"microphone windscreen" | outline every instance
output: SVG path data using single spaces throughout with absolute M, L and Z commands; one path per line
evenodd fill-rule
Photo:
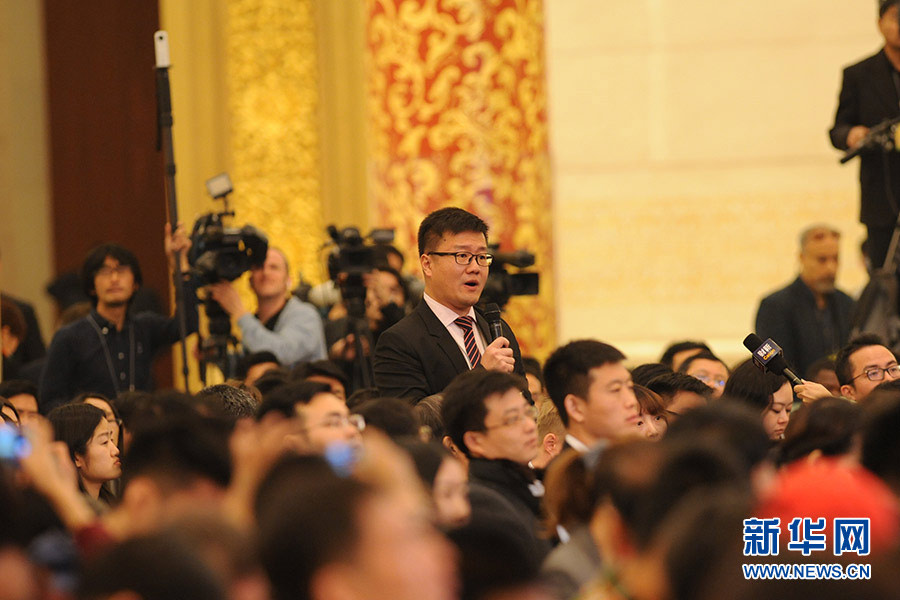
M 764 341 L 755 333 L 750 333 L 752 334 L 747 335 L 743 341 L 743 345 L 751 352 L 755 352 L 759 347 L 763 345 Z

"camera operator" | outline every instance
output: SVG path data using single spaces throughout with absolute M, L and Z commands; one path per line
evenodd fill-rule
M 151 365 L 158 351 L 180 339 L 178 320 L 147 311 L 133 314 L 130 303 L 142 281 L 139 263 L 132 252 L 116 244 L 103 244 L 89 253 L 82 267 L 82 285 L 94 305 L 90 313 L 59 330 L 51 342 L 40 384 L 40 409 L 43 414 L 83 392 L 101 393 L 112 399 L 125 390 L 152 390 Z M 165 227 L 165 249 L 172 273 L 176 253 L 181 253 L 182 271 L 188 272 L 186 253 L 191 243 L 180 225 L 172 235 L 168 223 Z M 184 288 L 185 315 L 188 334 L 196 332 L 198 320 L 195 293 L 189 281 Z
M 253 314 L 247 309 L 231 282 L 223 281 L 207 286 L 212 296 L 231 317 L 236 319 L 241 332 L 243 349 L 249 353 L 268 351 L 273 353 L 281 365 L 290 367 L 300 362 L 324 359 L 326 355 L 324 333 L 322 321 L 315 308 L 291 295 L 289 291 L 292 286 L 287 258 L 280 249 L 269 246 L 264 265 L 251 269 L 250 286 L 257 298 L 257 314 Z

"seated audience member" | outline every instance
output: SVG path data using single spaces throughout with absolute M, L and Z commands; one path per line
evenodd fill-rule
M 711 387 L 694 377 L 681 373 L 671 373 L 654 378 L 645 387 L 660 396 L 665 406 L 669 424 L 686 412 L 707 405 L 712 398 L 714 391 Z
M 594 340 L 573 341 L 555 350 L 545 363 L 544 374 L 548 395 L 557 409 L 567 431 L 565 446 L 584 452 L 599 443 L 605 443 L 632 432 L 638 417 L 638 407 L 633 388 L 630 374 L 623 364 L 625 357 L 619 350 L 610 345 Z
M 869 393 L 882 381 L 900 379 L 900 367 L 894 354 L 885 346 L 879 336 L 872 334 L 865 334 L 853 339 L 838 352 L 835 369 L 843 396 L 860 403 L 865 402 Z
M 20 378 L 22 365 L 15 360 L 14 356 L 21 343 L 25 338 L 27 330 L 24 317 L 18 307 L 10 300 L 3 298 L 0 302 L 0 356 L 2 356 L 2 374 L 4 379 Z
M 566 431 L 558 412 L 552 402 L 546 402 L 539 405 L 537 417 L 538 437 L 540 449 L 537 457 L 531 461 L 531 465 L 535 470 L 539 477 L 542 477 L 544 471 L 552 460 L 561 453 L 565 442 Z
M 238 362 L 238 373 L 242 378 L 245 385 L 255 385 L 255 382 L 264 374 L 272 370 L 279 369 L 280 365 L 275 355 L 269 351 L 262 351 L 247 354 L 241 357 Z
M 36 385 L 29 381 L 25 380 L 8 379 L 0 383 L 0 397 L 5 398 L 7 402 L 14 406 L 22 423 L 29 423 L 39 415 L 37 397 L 38 391 Z
M 538 455 L 537 425 L 535 419 L 535 409 L 522 394 L 526 384 L 522 378 L 512 374 L 483 370 L 473 370 L 459 376 L 445 391 L 441 411 L 446 430 L 453 442 L 469 458 L 469 474 L 473 514 L 486 508 L 475 496 L 488 498 L 488 510 L 495 511 L 505 505 L 521 528 L 532 536 L 535 552 L 543 552 L 543 545 L 537 543 L 543 488 L 527 464 Z
M 56 440 L 64 442 L 68 448 L 70 457 L 77 471 L 79 488 L 94 501 L 100 501 L 108 507 L 114 499 L 111 493 L 103 485 L 121 476 L 122 472 L 118 449 L 103 411 L 93 406 L 85 404 L 66 404 L 58 407 L 49 413 L 48 418 L 53 427 Z
M 739 365 L 733 372 L 726 385 L 723 398 L 742 403 L 759 412 L 765 431 L 772 441 L 782 440 L 790 418 L 790 413 L 793 402 L 793 394 L 790 384 L 783 376 L 762 370 L 754 364 L 751 358 Z
M 223 584 L 198 557 L 195 548 L 189 547 L 172 534 L 156 534 L 133 538 L 113 545 L 87 562 L 79 585 L 78 598 L 84 600 L 116 599 L 153 600 L 168 600 L 178 598 L 190 598 L 196 600 L 224 600 L 230 597 L 223 588 Z
M 677 371 L 685 359 L 702 351 L 711 352 L 710 348 L 703 342 L 697 341 L 682 341 L 680 342 L 675 342 L 665 349 L 659 361 L 662 364 L 672 371 Z
M 195 400 L 199 406 L 205 408 L 210 416 L 219 417 L 224 419 L 233 425 L 240 419 L 251 418 L 255 416 L 258 405 L 252 394 L 248 391 L 228 384 L 217 384 L 203 389 L 195 395 Z
M 729 370 L 723 361 L 710 352 L 700 352 L 684 360 L 677 371 L 677 372 L 689 375 L 698 379 L 713 389 L 713 400 L 721 397 L 723 391 L 729 375 Z
M 256 504 L 256 519 L 259 525 L 260 558 L 272 584 L 272 600 L 452 600 L 458 597 L 454 555 L 450 546 L 428 520 L 423 495 L 413 488 L 415 481 L 391 483 L 336 476 L 322 459 L 307 456 L 284 458 L 273 467 L 260 487 Z M 399 468 L 412 470 L 411 465 L 396 464 Z M 388 465 L 387 471 L 397 470 Z
M 661 397 L 656 393 L 641 385 L 635 384 L 634 389 L 639 408 L 639 418 L 635 425 L 640 435 L 654 441 L 662 439 L 668 429 L 668 417 L 666 409 Z
M 779 448 L 777 460 L 781 466 L 801 459 L 816 460 L 822 457 L 834 457 L 841 458 L 851 463 L 859 463 L 859 442 L 858 431 L 862 410 L 860 406 L 843 398 L 825 398 L 811 404 L 805 404 L 792 413 L 782 443 Z
M 661 363 L 647 363 L 637 366 L 631 370 L 632 379 L 635 384 L 645 386 L 656 377 L 674 372 L 672 370 Z
M 851 315 L 854 305 L 853 299 L 834 286 L 837 272 L 840 233 L 829 226 L 815 225 L 804 230 L 800 237 L 800 272 L 794 282 L 764 298 L 761 302 L 756 317 L 755 331 L 762 339 L 771 338 L 783 349 L 785 360 L 800 373 L 804 373 L 813 362 L 834 352 L 847 343 L 851 324 Z
M 441 415 L 441 406 L 443 399 L 443 395 L 437 394 L 423 399 L 413 407 L 413 411 L 418 427 L 417 431 L 420 438 L 424 441 L 436 441 L 443 444 L 445 436 L 445 431 Z
M 403 438 L 396 441 L 412 458 L 418 475 L 431 496 L 434 506 L 437 525 L 445 530 L 451 530 L 466 524 L 471 514 L 471 507 L 468 495 L 468 477 L 465 465 L 453 456 L 438 442 L 422 442 L 415 438 Z
M 896 496 L 900 498 L 900 438 L 897 434 L 900 429 L 900 390 L 894 390 L 889 393 L 880 394 L 880 398 L 874 398 L 865 408 L 861 425 L 861 463 L 890 487 Z M 873 395 L 878 394 L 878 389 Z
M 156 354 L 180 339 L 178 317 L 167 318 L 156 313 L 131 311 L 131 302 L 142 281 L 141 271 L 136 257 L 132 252 L 116 244 L 105 244 L 91 250 L 82 266 L 82 282 L 86 293 L 91 297 L 94 308 L 89 315 L 57 331 L 51 342 L 41 379 L 39 403 L 43 414 L 83 392 L 98 392 L 112 398 L 124 390 L 152 390 L 151 366 Z M 181 226 L 172 234 L 166 224 L 165 248 L 169 261 L 169 272 L 174 272 L 175 255 L 180 252 L 183 273 L 189 273 L 186 255 L 190 242 Z M 196 297 L 192 283 L 187 279 L 184 293 L 187 334 L 196 332 L 198 324 Z
M 540 407 L 542 403 L 546 398 L 546 393 L 542 369 L 540 362 L 535 357 L 525 356 L 522 360 L 529 391 L 531 394 L 532 399 L 536 406 Z
M 268 371 L 255 380 L 253 384 L 264 398 L 274 389 L 289 382 L 290 380 L 290 373 L 285 369 L 280 367 Z
M 252 268 L 249 282 L 257 300 L 257 310 L 255 314 L 248 311 L 232 282 L 223 281 L 209 286 L 210 294 L 235 321 L 241 332 L 241 344 L 247 353 L 267 351 L 275 355 L 279 364 L 291 367 L 299 362 L 324 359 L 326 354 L 323 323 L 315 308 L 290 294 L 291 280 L 287 258 L 283 251 L 270 245 L 263 266 Z
M 296 366 L 291 372 L 291 378 L 295 380 L 317 381 L 329 384 L 333 393 L 342 400 L 346 400 L 351 390 L 346 375 L 336 364 L 329 360 L 320 360 L 315 362 L 302 363 Z
M 342 443 L 357 449 L 361 444 L 361 432 L 365 425 L 364 420 L 358 415 L 351 415 L 346 403 L 333 394 L 328 384 L 310 381 L 304 381 L 284 384 L 266 395 L 257 412 L 257 418 L 261 419 L 269 412 L 277 412 L 287 418 L 298 416 L 302 419 L 305 437 L 309 451 L 319 454 L 324 453 L 327 447 L 336 443 Z
M 81 403 L 93 406 L 103 411 L 106 419 L 111 431 L 112 439 L 122 453 L 125 449 L 124 442 L 125 432 L 123 426 L 123 422 L 116 406 L 115 402 L 100 394 L 83 393 L 73 399 L 71 404 L 77 404 Z
M 804 376 L 805 380 L 816 382 L 822 385 L 834 396 L 841 396 L 840 384 L 837 377 L 835 361 L 829 358 L 823 358 L 814 362 L 807 370 Z
M 560 542 L 545 559 L 541 567 L 541 578 L 557 598 L 573 598 L 580 588 L 594 578 L 602 563 L 596 545 L 591 536 L 589 527 L 593 506 L 589 503 L 590 487 L 588 467 L 583 455 L 575 450 L 568 450 L 549 467 L 544 479 L 546 489 L 544 502 L 546 516 L 545 529 L 556 536 Z
M 351 413 L 362 417 L 367 427 L 374 427 L 393 439 L 410 436 L 415 436 L 417 432 L 417 426 L 413 409 L 408 402 L 394 398 L 376 398 L 355 406 Z

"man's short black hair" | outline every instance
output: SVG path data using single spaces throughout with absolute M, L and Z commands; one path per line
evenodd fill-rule
M 239 360 L 237 366 L 237 376 L 242 379 L 245 379 L 250 368 L 258 364 L 269 363 L 280 364 L 275 354 L 269 351 L 261 351 L 244 355 Z
M 674 356 L 678 353 L 689 350 L 697 349 L 698 350 L 710 351 L 710 349 L 704 342 L 687 340 L 673 343 L 666 348 L 659 360 L 659 362 L 671 369 L 672 369 Z
M 670 399 L 678 392 L 688 392 L 695 393 L 703 397 L 708 401 L 712 398 L 713 389 L 698 379 L 683 373 L 668 373 L 656 377 L 646 384 L 647 388 L 656 393 L 665 399 Z
M 363 417 L 367 427 L 371 426 L 380 430 L 393 439 L 416 435 L 418 428 L 415 415 L 412 406 L 407 402 L 398 398 L 384 397 L 366 401 L 354 407 L 352 412 Z
M 300 363 L 291 371 L 291 378 L 294 380 L 305 380 L 312 376 L 321 376 L 335 379 L 341 383 L 346 393 L 350 391 L 349 381 L 345 372 L 332 361 L 325 359 L 315 361 Z
M 723 398 L 740 402 L 760 412 L 765 410 L 773 403 L 773 395 L 788 382 L 783 376 L 768 371 L 764 371 L 755 365 L 752 359 L 747 359 L 735 368 L 725 385 L 723 392 Z
M 711 352 L 707 351 L 700 351 L 700 352 L 687 358 L 681 364 L 677 372 L 682 373 L 686 373 L 692 363 L 697 360 L 706 360 L 718 362 L 723 365 L 729 374 L 730 370 L 725 362 Z
M 885 346 L 884 340 L 878 335 L 873 333 L 866 333 L 858 336 L 852 339 L 849 343 L 839 350 L 835 360 L 835 370 L 838 380 L 841 385 L 851 385 L 853 380 L 853 367 L 851 363 L 851 358 L 854 353 L 863 348 L 871 346 Z
M 448 207 L 434 211 L 425 218 L 420 225 L 418 232 L 418 250 L 420 256 L 434 249 L 437 241 L 447 233 L 456 234 L 468 232 L 475 232 L 483 234 L 486 240 L 488 235 L 488 226 L 481 218 L 469 212 L 457 207 Z
M 646 387 L 652 380 L 659 376 L 672 373 L 670 368 L 661 363 L 646 363 L 631 369 L 631 373 L 634 384 Z
M 307 404 L 317 395 L 323 393 L 331 393 L 331 388 L 327 383 L 312 381 L 288 382 L 277 387 L 265 395 L 257 410 L 257 419 L 260 419 L 268 413 L 275 411 L 288 418 L 296 416 L 295 407 L 299 404 L 303 405 Z
M 90 251 L 83 264 L 81 272 L 82 285 L 84 293 L 90 298 L 93 305 L 98 304 L 94 284 L 94 280 L 97 274 L 104 265 L 104 261 L 108 257 L 113 258 L 121 265 L 130 267 L 133 275 L 134 283 L 140 286 L 142 282 L 142 275 L 137 258 L 131 251 L 115 243 L 108 243 L 99 246 Z
M 824 357 L 817 360 L 810 365 L 803 376 L 810 381 L 817 381 L 817 376 L 823 371 L 829 371 L 836 372 L 836 365 L 834 360 L 829 357 Z
M 473 369 L 456 377 L 444 391 L 441 412 L 446 434 L 450 436 L 454 443 L 468 456 L 469 452 L 463 439 L 466 432 L 473 431 L 485 431 L 485 418 L 487 414 L 485 400 L 494 395 L 501 395 L 512 389 L 522 391 L 526 390 L 525 382 L 520 376 L 481 369 Z
M 900 4 L 900 0 L 878 0 L 879 4 L 879 18 L 883 17 L 886 12 L 894 5 Z
M 565 405 L 565 398 L 569 393 L 582 398 L 587 398 L 590 382 L 590 370 L 609 364 L 622 362 L 627 357 L 620 351 L 611 345 L 595 340 L 577 340 L 569 343 L 555 350 L 544 364 L 544 378 L 546 391 L 555 405 L 564 425 L 568 427 L 569 419 Z
M 31 395 L 37 398 L 38 394 L 38 388 L 34 383 L 28 380 L 18 379 L 10 379 L 0 383 L 0 397 L 9 399 L 14 396 L 25 394 L 26 395 Z
M 542 367 L 538 359 L 530 356 L 522 356 L 522 363 L 525 373 L 534 376 L 540 384 L 542 389 L 546 388 L 543 376 Z

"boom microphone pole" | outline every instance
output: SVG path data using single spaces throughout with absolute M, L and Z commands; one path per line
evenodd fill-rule
M 156 89 L 159 142 L 164 153 L 166 178 L 165 185 L 168 202 L 168 216 L 171 232 L 173 235 L 178 224 L 178 218 L 175 179 L 176 169 L 175 165 L 172 132 L 173 121 L 168 70 L 170 66 L 168 38 L 167 32 L 161 30 L 154 33 L 154 41 L 156 65 Z M 187 329 L 184 302 L 184 284 L 181 266 L 181 252 L 176 252 L 174 258 L 174 283 L 176 308 L 182 352 L 182 372 L 184 379 L 184 390 L 189 393 L 189 376 L 188 357 L 186 341 Z

